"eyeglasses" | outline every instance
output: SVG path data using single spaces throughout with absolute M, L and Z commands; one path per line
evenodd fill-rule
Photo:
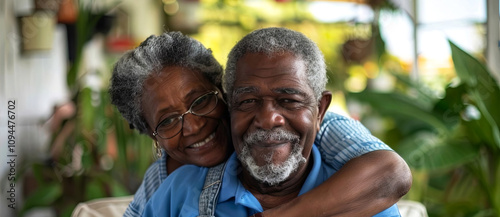
M 183 119 L 184 115 L 190 113 L 197 116 L 203 116 L 208 114 L 213 111 L 216 107 L 218 102 L 218 91 L 211 91 L 211 92 L 204 94 L 194 100 L 187 111 L 179 116 L 175 115 L 166 118 L 161 121 L 156 127 L 154 133 L 153 131 L 153 136 L 158 136 L 164 139 L 169 139 L 174 137 L 182 131 L 183 125 Z

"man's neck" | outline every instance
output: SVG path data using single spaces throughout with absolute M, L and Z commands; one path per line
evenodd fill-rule
M 252 193 L 260 203 L 264 210 L 270 209 L 290 201 L 297 197 L 312 167 L 313 163 L 312 159 L 307 161 L 307 165 L 301 165 L 298 170 L 290 175 L 290 178 L 281 183 L 277 185 L 273 186 L 268 185 L 257 180 L 250 175 L 247 170 L 244 169 L 239 178 L 244 187 Z

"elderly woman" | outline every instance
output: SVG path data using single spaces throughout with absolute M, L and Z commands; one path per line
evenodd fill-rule
M 158 36 L 151 36 L 135 49 L 126 53 L 115 65 L 111 82 L 110 92 L 113 103 L 128 122 L 140 132 L 149 135 L 154 141 L 159 159 L 147 170 L 144 179 L 133 200 L 126 211 L 125 216 L 139 216 L 143 211 L 145 205 L 159 185 L 176 169 L 185 164 L 193 164 L 205 167 L 211 167 L 225 160 L 233 150 L 229 129 L 228 113 L 221 87 L 222 68 L 212 55 L 211 51 L 195 40 L 178 32 L 169 32 Z M 373 215 L 393 205 L 409 188 L 409 177 L 406 163 L 394 153 L 378 150 L 390 150 L 389 147 L 374 137 L 358 122 L 329 112 L 324 120 L 315 142 L 318 146 L 327 164 L 340 170 L 320 186 L 284 205 L 264 211 L 263 216 L 311 216 L 314 212 L 321 216 L 331 216 L 339 213 L 349 216 L 351 211 L 367 210 L 364 213 Z

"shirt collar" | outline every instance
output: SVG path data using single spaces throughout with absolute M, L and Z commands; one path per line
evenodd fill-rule
M 168 156 L 166 152 L 162 149 L 162 156 L 159 160 L 158 158 L 159 164 L 159 177 L 162 182 L 166 179 L 168 175 L 167 168 L 167 160 Z
M 263 210 L 260 204 L 256 198 L 247 190 L 245 188 L 241 182 L 239 181 L 238 176 L 242 169 L 238 159 L 234 151 L 228 160 L 224 174 L 222 185 L 221 192 L 219 199 L 219 203 L 227 201 L 227 200 L 234 199 L 236 204 L 262 211 Z
M 311 157 L 312 158 L 308 159 L 313 161 L 313 165 L 306 180 L 303 185 L 300 192 L 299 191 L 299 195 L 301 195 L 311 190 L 324 181 L 324 180 L 319 177 L 323 177 L 323 170 L 321 170 L 321 164 L 322 166 L 321 160 L 321 156 L 318 149 L 317 149 L 316 145 L 313 145 L 311 152 Z

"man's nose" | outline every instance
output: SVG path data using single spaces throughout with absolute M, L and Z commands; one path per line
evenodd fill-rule
M 194 134 L 198 134 L 203 127 L 206 123 L 206 119 L 202 117 L 195 115 L 191 113 L 186 113 L 188 114 L 185 114 L 182 121 L 183 121 L 183 125 L 182 132 L 183 136 L 189 136 Z
M 279 108 L 274 100 L 266 100 L 262 102 L 262 104 L 261 108 L 257 110 L 257 114 L 255 116 L 255 120 L 254 120 L 256 127 L 262 128 L 263 129 L 270 130 L 276 127 L 284 126 L 285 124 L 285 119 L 280 108 Z

